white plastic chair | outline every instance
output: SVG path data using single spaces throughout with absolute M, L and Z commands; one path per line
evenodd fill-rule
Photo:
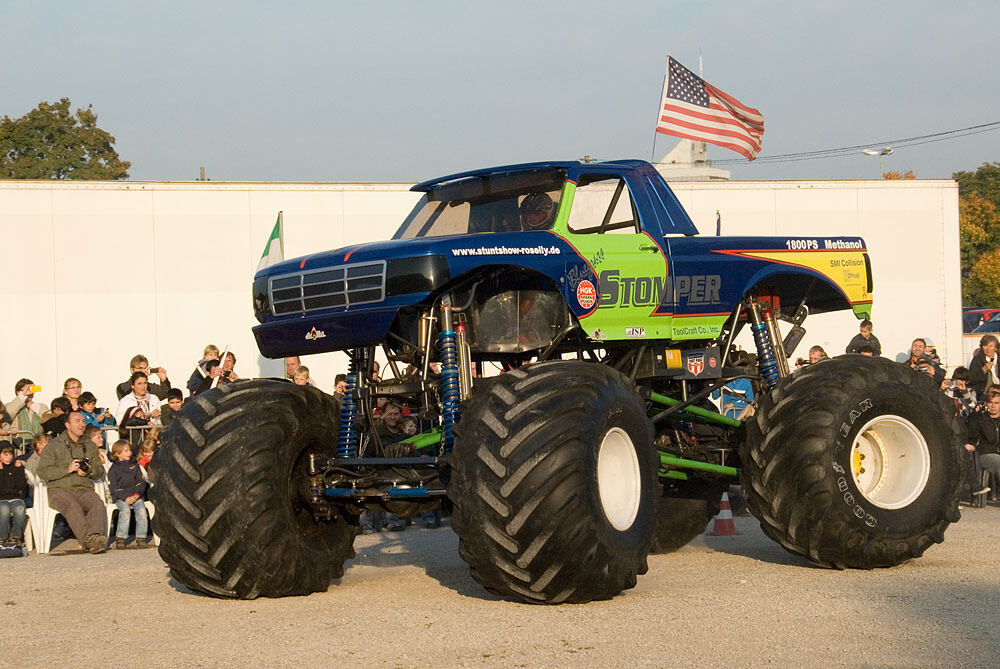
M 24 541 L 26 550 L 32 551 L 36 543 L 35 538 L 38 532 L 37 528 L 41 526 L 44 511 L 47 510 L 47 505 L 43 508 L 39 503 L 37 496 L 37 490 L 34 485 L 38 480 L 36 476 L 25 468 L 25 474 L 29 483 L 35 491 L 33 498 L 33 507 L 26 509 L 27 521 L 24 532 Z
M 26 525 L 24 531 L 24 546 L 26 551 L 30 551 L 34 550 L 33 532 L 34 532 L 32 524 L 30 517 L 28 517 Z
M 150 529 L 152 532 L 154 545 L 158 546 L 161 541 L 153 528 L 152 520 L 155 513 L 155 504 L 147 499 L 144 502 L 150 524 Z M 139 465 L 142 473 L 143 479 L 149 482 L 148 476 L 145 466 Z
M 100 497 L 105 504 L 106 510 L 106 522 L 107 526 L 105 535 L 110 538 L 112 536 L 111 532 L 112 524 L 112 514 L 117 508 L 112 500 L 108 483 L 106 477 L 102 478 L 94 482 L 95 490 L 96 494 Z
M 48 553 L 51 549 L 51 543 L 56 517 L 61 513 L 48 505 L 47 483 L 30 472 L 26 472 L 34 488 L 34 500 L 33 507 L 27 511 L 34 536 L 34 544 L 38 553 Z M 95 490 L 102 500 L 106 500 L 105 493 L 108 485 L 102 480 L 94 482 Z M 108 523 L 110 528 L 110 514 L 108 514 Z M 115 508 L 112 503 L 111 508 Z
M 48 506 L 47 484 L 39 478 L 30 472 L 26 472 L 28 479 L 34 490 L 34 498 L 33 505 L 27 512 L 34 536 L 34 543 L 38 553 L 49 553 L 55 517 L 59 513 Z

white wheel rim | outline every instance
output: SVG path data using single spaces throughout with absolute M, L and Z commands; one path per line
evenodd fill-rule
M 924 490 L 930 474 L 930 456 L 927 444 L 922 434 L 912 423 L 901 417 L 893 415 L 885 415 L 872 419 L 861 428 L 852 445 L 850 467 L 854 482 L 866 500 L 876 506 L 885 509 L 899 509 L 911 504 Z
M 641 478 L 638 458 L 632 440 L 622 428 L 614 427 L 606 433 L 598 449 L 597 464 L 597 480 L 600 499 L 605 515 L 610 523 L 616 530 L 625 531 L 634 523 L 639 510 L 641 495 Z

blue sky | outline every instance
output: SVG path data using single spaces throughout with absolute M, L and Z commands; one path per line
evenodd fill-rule
M 696 72 L 702 55 L 705 79 L 763 112 L 766 127 L 762 156 L 868 144 L 1000 121 L 1000 71 L 995 56 L 1000 5 L 992 2 L 839 2 L 835 3 L 610 1 L 546 2 L 327 2 L 150 2 L 6 3 L 5 57 L 0 68 L 0 115 L 21 116 L 42 101 L 69 97 L 75 107 L 90 104 L 137 180 L 190 180 L 204 165 L 211 180 L 292 181 L 411 181 L 487 165 L 553 159 L 649 157 L 667 52 Z M 900 148 L 883 162 L 886 170 L 913 170 L 918 177 L 938 178 L 1000 159 L 1000 130 L 950 141 Z M 878 159 L 858 154 L 814 161 L 725 165 L 737 179 L 875 178 Z M 656 157 L 666 153 L 676 141 L 663 135 L 656 140 Z M 740 159 L 733 151 L 710 147 L 712 160 Z

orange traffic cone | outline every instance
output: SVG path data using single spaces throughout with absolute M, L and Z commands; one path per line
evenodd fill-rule
M 720 511 L 714 518 L 714 522 L 712 530 L 706 534 L 713 536 L 733 536 L 741 534 L 736 529 L 727 492 L 724 492 L 721 499 L 720 506 Z

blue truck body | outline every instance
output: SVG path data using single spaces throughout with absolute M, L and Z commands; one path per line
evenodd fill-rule
M 415 185 L 412 189 L 425 195 L 392 240 L 351 246 L 288 260 L 260 271 L 254 279 L 255 335 L 261 354 L 272 358 L 340 350 L 383 343 L 401 310 L 426 304 L 442 290 L 483 272 L 529 272 L 559 291 L 568 310 L 590 336 L 599 339 L 710 339 L 718 335 L 726 318 L 752 288 L 774 284 L 776 303 L 806 302 L 812 313 L 851 308 L 859 318 L 870 314 L 872 288 L 870 267 L 863 239 L 856 237 L 702 237 L 670 188 L 651 164 L 636 159 L 596 163 L 558 162 L 521 164 L 459 173 Z M 422 236 L 414 221 L 439 194 L 450 202 L 482 202 L 491 189 L 508 185 L 512 192 L 530 190 L 532 182 L 555 183 L 562 197 L 553 227 L 546 230 L 472 231 L 474 224 L 456 234 Z M 618 180 L 627 190 L 639 228 L 626 234 L 573 234 L 566 226 L 577 185 L 593 179 Z M 604 317 L 617 312 L 617 320 Z

